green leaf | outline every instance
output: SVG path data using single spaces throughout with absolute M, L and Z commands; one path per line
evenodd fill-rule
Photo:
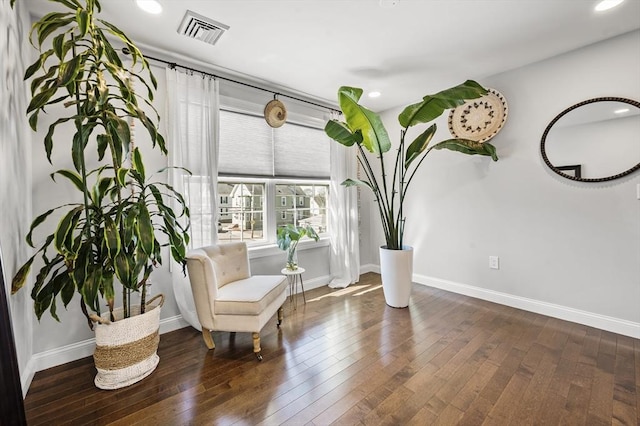
M 114 268 L 116 276 L 121 283 L 126 286 L 126 284 L 130 282 L 131 278 L 131 268 L 129 264 L 128 258 L 124 252 L 120 252 L 114 259 Z
M 91 242 L 85 241 L 78 250 L 78 254 L 74 262 L 74 267 L 71 273 L 71 277 L 75 285 L 79 291 L 82 287 L 89 273 L 90 264 L 92 257 L 92 246 Z
M 97 89 L 99 94 L 98 101 L 99 105 L 103 105 L 108 101 L 109 89 L 106 81 L 102 72 L 103 71 L 98 71 L 97 76 Z
M 32 239 L 32 234 L 35 229 L 36 228 L 45 221 L 48 217 L 55 209 L 51 209 L 40 215 L 34 219 L 30 227 L 30 229 L 26 237 L 26 241 L 31 247 L 35 247 L 34 246 Z
M 326 134 L 332 139 L 348 147 L 362 142 L 362 136 L 361 132 L 352 133 L 347 124 L 343 122 L 336 120 L 331 120 L 326 123 L 324 130 Z
M 118 37 L 127 45 L 133 45 L 133 43 L 122 31 L 112 24 L 104 20 L 98 19 L 99 22 L 106 26 L 109 32 Z M 139 56 L 139 53 L 136 55 L 133 53 L 139 50 L 136 48 L 129 50 L 132 52 L 133 56 Z
M 163 154 L 167 154 L 168 151 L 167 150 L 165 140 L 161 134 L 156 132 L 155 134 L 156 136 L 156 141 L 158 145 L 158 146 Z
M 12 280 L 12 286 L 11 293 L 14 294 L 21 289 L 24 285 L 34 259 L 32 256 L 27 262 L 21 266 L 15 275 Z
M 79 216 L 83 209 L 83 206 L 78 206 L 68 212 L 60 221 L 54 235 L 54 247 L 61 253 L 69 252 L 71 249 L 70 237 L 76 225 L 77 225 Z
M 65 281 L 60 293 L 62 301 L 65 307 L 67 307 L 69 303 L 72 299 L 75 293 L 75 285 L 73 280 L 67 276 L 67 278 Z
M 100 205 L 104 197 L 108 190 L 114 182 L 114 178 L 109 177 L 103 178 L 99 180 L 96 184 L 96 205 Z
M 121 249 L 121 242 L 120 237 L 116 223 L 107 215 L 104 222 L 105 223 L 104 230 L 104 239 L 110 258 L 114 259 Z
M 43 22 L 44 18 L 40 22 L 43 24 L 38 25 L 37 29 L 38 37 L 38 43 L 41 47 L 45 39 L 59 28 L 63 27 L 69 24 L 75 20 L 74 17 L 66 17 L 68 18 L 57 19 L 46 22 Z M 67 13 L 63 16 L 68 16 L 71 15 Z
M 80 32 L 80 37 L 84 37 L 87 32 L 89 24 L 89 17 L 87 11 L 82 9 L 78 8 L 76 14 L 76 21 L 78 25 L 78 28 Z
M 80 294 L 81 293 L 86 304 L 93 310 L 97 312 L 99 309 L 98 300 L 99 288 L 101 281 L 101 269 L 95 269 L 90 272 L 80 290 Z
M 144 203 L 139 203 L 139 213 L 138 220 L 136 224 L 136 232 L 143 250 L 146 254 L 151 256 L 153 254 L 154 240 L 154 232 L 153 227 L 148 209 Z
M 362 135 L 362 145 L 370 152 L 377 155 L 389 151 L 391 144 L 388 134 L 378 114 L 377 114 L 358 104 L 358 101 L 362 94 L 362 89 L 342 86 L 338 92 L 339 103 L 349 129 L 354 133 L 359 130 Z
M 64 57 L 63 50 L 64 38 L 65 40 L 66 33 L 62 33 L 54 37 L 52 44 L 54 52 L 57 57 L 62 60 Z
M 29 122 L 29 124 L 32 130 L 35 131 L 37 130 L 37 123 L 39 110 L 37 110 L 32 114 L 30 115 L 28 120 Z
M 132 106 L 133 111 L 132 115 L 140 120 L 140 121 L 144 126 L 147 130 L 151 138 L 154 148 L 157 141 L 159 147 L 164 154 L 167 153 L 165 144 L 164 139 L 158 132 L 156 127 L 152 121 L 148 118 L 143 110 L 136 106 Z
M 106 274 L 103 270 L 102 281 L 100 286 L 103 291 L 103 296 L 106 301 L 110 311 L 112 311 L 114 307 L 115 293 L 113 283 L 113 273 Z
M 80 133 L 76 133 L 73 138 L 72 145 L 72 159 L 75 169 L 79 172 L 81 171 L 83 166 L 84 152 L 84 147 L 85 145 L 82 140 Z
M 126 186 L 126 179 L 128 172 L 129 174 L 130 169 L 126 168 L 119 168 L 117 172 L 117 178 L 119 185 L 123 187 Z
M 487 90 L 474 81 L 469 80 L 457 86 L 441 91 L 434 95 L 426 95 L 421 102 L 407 106 L 398 117 L 400 125 L 404 128 L 408 128 L 417 124 L 430 122 L 441 115 L 446 110 L 464 104 L 465 100 L 478 98 L 486 94 Z
M 96 31 L 100 36 L 103 42 L 104 51 L 105 55 L 110 62 L 117 67 L 122 67 L 122 63 L 119 56 L 101 30 Z
M 435 123 L 428 128 L 421 134 L 411 143 L 407 149 L 404 167 L 407 169 L 412 162 L 425 150 L 435 134 L 437 128 Z
M 128 152 L 130 147 L 130 129 L 128 123 L 113 113 L 109 113 L 108 128 L 116 154 L 117 166 L 122 165 L 122 152 Z
M 57 82 L 58 86 L 63 87 L 72 82 L 77 75 L 80 69 L 80 64 L 81 56 L 75 56 L 68 61 L 61 64 L 59 70 L 58 78 Z
M 140 174 L 141 178 L 141 179 L 144 183 L 145 178 L 145 174 L 144 165 L 141 154 L 137 146 L 134 150 L 133 155 L 133 165 L 135 170 Z
M 485 151 L 492 157 L 493 161 L 498 161 L 497 151 L 494 145 L 491 144 L 487 142 L 484 142 L 483 145 Z
M 51 157 L 53 146 L 53 136 L 56 128 L 59 124 L 64 123 L 76 117 L 64 117 L 66 118 L 61 118 L 57 120 L 49 126 L 47 134 L 45 135 L 44 142 L 45 150 L 48 161 L 51 163 Z
M 104 155 L 108 146 L 109 140 L 108 136 L 103 134 L 99 135 L 97 135 L 96 140 L 98 148 L 98 158 L 100 162 L 104 157 Z
M 33 64 L 29 66 L 25 72 L 24 80 L 25 78 L 25 80 L 31 77 L 42 65 L 43 58 L 41 55 Z
M 488 143 L 480 143 L 475 141 L 464 139 L 451 139 L 440 142 L 432 147 L 438 150 L 446 149 L 463 153 L 470 155 L 480 155 L 492 157 L 493 161 L 498 161 L 495 147 Z
M 42 108 L 53 96 L 57 91 L 57 87 L 51 87 L 40 92 L 32 98 L 27 109 L 26 113 L 28 114 L 33 111 Z
M 75 185 L 77 189 L 84 193 L 85 188 L 82 179 L 80 175 L 70 170 L 63 169 L 55 172 L 51 174 L 52 179 L 56 180 L 54 175 L 59 174 L 68 179 Z
M 364 186 L 369 188 L 373 191 L 373 187 L 370 182 L 357 179 L 348 178 L 340 184 L 346 187 L 359 186 Z
M 31 95 L 35 94 L 37 88 L 41 86 L 43 82 L 54 77 L 57 71 L 58 67 L 56 66 L 51 66 L 46 72 L 46 73 L 38 77 L 34 78 L 31 83 Z M 41 57 L 45 55 L 43 54 Z
M 51 304 L 53 297 L 52 295 L 48 295 L 44 297 L 35 301 L 34 304 L 34 310 L 38 320 L 40 320 L 43 314 L 48 308 Z
M 62 4 L 73 10 L 75 10 L 78 8 L 82 8 L 82 5 L 76 0 L 51 0 L 54 2 Z

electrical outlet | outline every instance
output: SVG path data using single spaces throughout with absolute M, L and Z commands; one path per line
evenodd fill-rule
M 499 269 L 499 257 L 497 256 L 489 256 L 489 267 L 492 269 Z

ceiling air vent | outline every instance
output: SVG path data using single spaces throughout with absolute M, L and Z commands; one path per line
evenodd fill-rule
M 229 29 L 229 26 L 220 23 L 189 10 L 188 9 L 185 15 L 178 30 L 178 33 L 186 36 L 192 38 L 214 45 L 224 32 Z

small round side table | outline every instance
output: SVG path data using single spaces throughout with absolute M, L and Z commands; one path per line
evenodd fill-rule
M 297 291 L 296 293 L 298 282 L 302 289 L 302 293 L 305 306 L 306 304 L 306 298 L 304 292 L 304 286 L 303 282 L 302 275 L 305 271 L 305 269 L 301 267 L 296 268 L 298 269 L 292 270 L 285 268 L 281 269 L 281 274 L 286 276 L 288 280 L 289 285 L 290 299 L 290 303 L 294 303 L 294 309 L 297 309 Z

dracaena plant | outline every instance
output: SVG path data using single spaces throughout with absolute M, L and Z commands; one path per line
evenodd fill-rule
M 12 293 L 22 288 L 33 263 L 39 255 L 41 264 L 31 294 L 38 319 L 48 310 L 56 320 L 58 298 L 66 306 L 78 292 L 81 308 L 88 320 L 91 311 L 100 314 L 105 304 L 113 317 L 117 283 L 121 283 L 124 317 L 130 316 L 132 292 L 141 292 L 141 309 L 144 313 L 147 280 L 154 267 L 161 263 L 161 246 L 168 246 L 173 259 L 184 264 L 188 233 L 189 213 L 182 196 L 166 183 L 151 180 L 147 175 L 140 150 L 133 146 L 130 123 L 141 123 L 155 148 L 166 154 L 165 142 L 155 126 L 159 118 L 151 103 L 157 84 L 147 61 L 132 41 L 115 26 L 96 17 L 100 10 L 99 0 L 51 0 L 69 10 L 49 13 L 32 25 L 30 40 L 40 53 L 36 61 L 26 70 L 25 79 L 31 79 L 32 99 L 26 110 L 32 130 L 37 130 L 39 115 L 54 104 L 65 111 L 48 128 L 44 141 L 44 148 L 50 164 L 53 149 L 69 149 L 73 169 L 56 170 L 50 177 L 67 179 L 79 192 L 77 202 L 54 207 L 35 218 L 26 237 L 27 242 L 36 249 L 35 253 L 18 271 L 12 281 Z M 40 244 L 34 244 L 34 232 L 55 213 L 60 217 L 54 232 L 43 237 Z M 122 57 L 110 40 L 121 43 L 129 54 L 128 58 Z M 57 131 L 64 127 L 74 129 L 72 138 Z M 146 97 L 139 95 L 134 89 L 137 85 L 146 91 Z M 87 168 L 87 162 L 97 160 L 97 167 Z M 155 118 L 149 118 L 144 110 L 153 112 Z M 176 212 L 170 207 L 171 200 L 175 200 Z
M 490 156 L 494 161 L 498 160 L 495 147 L 489 143 L 480 143 L 470 140 L 458 138 L 448 139 L 435 144 L 431 143 L 437 128 L 435 123 L 430 125 L 409 144 L 405 141 L 408 130 L 415 125 L 429 123 L 442 115 L 445 111 L 463 104 L 467 100 L 478 98 L 486 94 L 487 90 L 474 81 L 469 80 L 459 85 L 432 95 L 424 96 L 420 102 L 407 106 L 397 118 L 401 126 L 400 138 L 393 168 L 389 175 L 384 156 L 391 148 L 392 144 L 387 131 L 379 115 L 358 103 L 363 92 L 361 88 L 341 87 L 338 92 L 338 99 L 345 121 L 331 120 L 325 125 L 325 131 L 329 137 L 346 146 L 355 146 L 358 150 L 357 159 L 365 174 L 365 179 L 348 178 L 342 184 L 348 186 L 363 185 L 373 191 L 379 211 L 388 249 L 399 250 L 403 247 L 405 224 L 406 220 L 403 207 L 407 192 L 416 172 L 428 153 L 434 150 L 446 149 L 472 155 Z M 377 158 L 379 162 L 377 175 L 369 157 Z

